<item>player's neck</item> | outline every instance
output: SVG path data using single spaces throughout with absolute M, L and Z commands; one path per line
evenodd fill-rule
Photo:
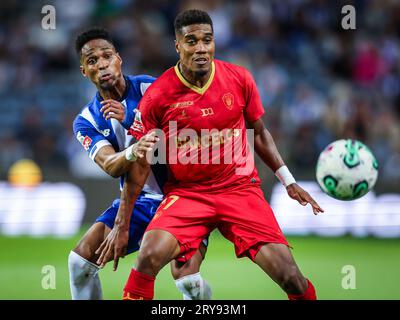
M 193 72 L 184 66 L 179 62 L 178 65 L 179 70 L 181 74 L 190 84 L 194 85 L 199 88 L 201 88 L 206 84 L 210 77 L 212 73 L 212 68 L 210 68 L 206 74 L 200 76 L 194 72 Z
M 111 99 L 119 101 L 121 100 L 125 92 L 126 88 L 126 83 L 125 79 L 122 75 L 119 80 L 117 82 L 111 89 L 107 90 L 106 90 L 99 88 L 98 89 L 101 96 L 104 100 L 109 99 Z

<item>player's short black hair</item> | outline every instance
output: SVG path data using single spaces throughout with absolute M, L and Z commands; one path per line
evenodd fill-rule
M 212 27 L 211 28 L 213 32 L 213 23 L 211 18 L 207 12 L 200 10 L 194 9 L 190 9 L 192 10 L 187 10 L 180 13 L 176 16 L 174 23 L 174 28 L 176 33 L 181 32 L 181 28 L 189 25 L 198 24 L 208 24 Z
M 88 42 L 95 39 L 103 39 L 107 41 L 115 47 L 115 45 L 109 33 L 106 29 L 99 27 L 94 27 L 80 33 L 76 38 L 75 45 L 75 50 L 79 57 L 81 56 L 81 51 L 83 46 Z

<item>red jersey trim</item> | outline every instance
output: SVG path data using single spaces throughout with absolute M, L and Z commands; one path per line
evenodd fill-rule
M 214 61 L 212 61 L 211 66 L 211 73 L 210 77 L 204 86 L 200 88 L 192 84 L 185 79 L 181 73 L 178 66 L 179 62 L 175 65 L 174 69 L 177 76 L 182 83 L 187 87 L 191 89 L 197 93 L 201 95 L 203 95 L 207 90 L 210 86 L 214 78 L 215 74 L 215 68 Z

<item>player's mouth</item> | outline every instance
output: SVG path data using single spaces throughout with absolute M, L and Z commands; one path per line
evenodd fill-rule
M 194 61 L 196 64 L 202 66 L 207 64 L 209 60 L 206 58 L 202 58 L 202 57 L 200 58 L 195 58 Z
M 101 82 L 104 82 L 110 80 L 112 78 L 112 74 L 108 73 L 107 74 L 103 74 L 99 76 L 101 77 L 99 78 Z

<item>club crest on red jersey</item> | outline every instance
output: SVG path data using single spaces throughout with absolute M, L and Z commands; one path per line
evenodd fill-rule
M 184 108 L 181 113 L 177 118 L 177 120 L 186 120 L 191 118 L 189 117 L 186 110 Z
M 230 110 L 232 110 L 234 102 L 234 97 L 232 93 L 226 93 L 222 96 L 222 100 L 225 106 Z

